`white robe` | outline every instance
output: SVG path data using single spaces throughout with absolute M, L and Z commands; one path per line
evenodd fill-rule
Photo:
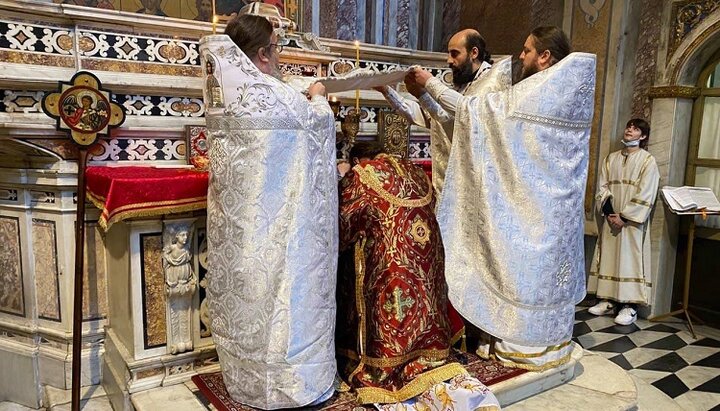
M 210 184 L 208 196 L 208 298 L 214 338 L 228 392 L 236 401 L 262 409 L 302 407 L 331 395 L 336 369 L 334 340 L 336 271 L 338 247 L 338 205 L 335 163 L 335 137 L 333 113 L 323 96 L 315 97 L 311 103 L 302 95 L 277 79 L 261 73 L 227 35 L 204 36 L 200 48 L 204 69 L 212 68 L 222 90 L 220 99 L 217 90 L 205 89 L 206 113 L 210 159 Z
M 411 124 L 430 129 L 431 139 L 430 145 L 432 161 L 432 183 L 438 199 L 441 195 L 451 146 L 454 123 L 455 106 L 457 101 L 457 97 L 466 93 L 470 93 L 479 86 L 482 76 L 490 67 L 489 63 L 483 62 L 477 72 L 473 81 L 455 89 L 455 96 L 442 96 L 436 100 L 427 92 L 421 95 L 417 102 L 404 98 L 392 88 L 388 88 L 388 93 L 385 97 L 389 104 L 402 115 L 408 119 Z
M 446 253 L 446 275 L 451 303 L 467 320 L 503 342 L 521 347 L 535 347 L 534 354 L 550 354 L 546 363 L 531 366 L 556 365 L 568 360 L 574 319 L 574 305 L 585 296 L 584 247 L 583 243 L 584 221 L 583 201 L 588 161 L 588 144 L 593 113 L 595 80 L 595 55 L 573 53 L 550 68 L 512 85 L 510 58 L 499 62 L 486 74 L 481 88 L 458 102 L 453 140 L 438 217 Z M 562 358 L 553 360 L 559 349 L 564 353 Z M 529 356 L 518 353 L 519 362 Z
M 640 149 L 626 156 L 620 151 L 612 152 L 602 164 L 598 184 L 599 188 L 596 197 L 598 212 L 602 214 L 602 206 L 607 201 L 611 201 L 613 211 L 628 220 L 620 231 L 614 230 L 605 220 L 604 215 L 599 216 L 599 236 L 588 282 L 588 292 L 602 298 L 624 303 L 651 304 L 652 288 L 650 257 L 650 215 L 656 199 L 659 181 L 659 172 L 654 157 L 645 150 Z

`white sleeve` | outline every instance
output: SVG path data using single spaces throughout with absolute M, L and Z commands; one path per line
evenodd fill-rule
M 425 86 L 426 89 L 432 98 L 447 112 L 449 116 L 454 117 L 457 107 L 458 101 L 463 95 L 456 91 L 448 87 L 439 79 L 435 77 L 431 77 L 427 82 Z
M 414 101 L 404 98 L 392 88 L 388 86 L 387 93 L 383 95 L 393 109 L 397 111 L 406 118 L 407 118 L 410 123 L 425 128 L 430 128 L 429 120 L 418 103 Z

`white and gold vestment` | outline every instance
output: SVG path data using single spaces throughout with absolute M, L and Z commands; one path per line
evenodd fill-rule
M 588 144 L 593 113 L 595 80 L 595 56 L 583 53 L 573 53 L 553 66 L 512 86 L 510 58 L 499 62 L 483 76 L 482 86 L 458 101 L 453 139 L 438 216 L 446 253 L 446 274 L 451 302 L 461 315 L 478 327 L 501 341 L 496 347 L 497 357 L 510 364 L 532 369 L 540 369 L 561 364 L 569 360 L 574 319 L 574 307 L 585 295 L 583 203 L 588 164 Z M 431 79 L 425 87 L 437 99 L 443 91 L 438 79 Z M 481 348 L 479 355 L 493 353 Z
M 206 76 L 214 76 L 216 81 L 206 81 L 205 97 L 210 159 L 210 180 L 207 223 L 209 262 L 208 298 L 214 338 L 228 392 L 237 401 L 262 409 L 302 407 L 331 395 L 336 370 L 334 336 L 336 310 L 335 293 L 338 246 L 338 204 L 335 162 L 335 134 L 333 114 L 324 97 L 316 95 L 310 103 L 303 95 L 271 76 L 261 73 L 246 55 L 225 35 L 205 36 L 201 41 L 201 55 Z

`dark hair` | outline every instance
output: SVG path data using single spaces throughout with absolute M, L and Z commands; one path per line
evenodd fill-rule
M 362 141 L 354 144 L 350 150 L 349 155 L 351 161 L 356 158 L 373 158 L 379 154 L 384 152 L 383 147 L 379 143 L 372 141 Z
M 566 57 L 571 51 L 570 43 L 566 34 L 559 28 L 555 26 L 542 26 L 534 29 L 531 33 L 534 39 L 534 45 L 539 55 L 547 49 L 551 55 L 550 65 L 554 64 Z
M 482 62 L 487 62 L 492 65 L 493 61 L 490 53 L 486 47 L 486 41 L 478 32 L 474 31 L 467 34 L 465 38 L 465 45 L 468 53 L 471 53 L 473 48 L 478 48 L 478 60 Z
M 636 127 L 641 130 L 641 135 L 647 136 L 645 139 L 641 140 L 639 144 L 640 148 L 646 149 L 649 142 L 650 134 L 650 128 L 649 124 L 645 119 L 636 118 L 628 121 L 625 128 L 632 126 Z
M 259 49 L 269 45 L 273 31 L 273 26 L 266 18 L 256 15 L 245 14 L 234 17 L 227 25 L 225 32 L 242 51 L 251 59 L 256 57 Z

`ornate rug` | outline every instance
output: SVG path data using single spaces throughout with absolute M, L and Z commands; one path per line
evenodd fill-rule
M 528 371 L 525 370 L 506 367 L 495 361 L 482 359 L 473 353 L 465 353 L 454 350 L 451 356 L 451 362 L 457 362 L 463 365 L 468 372 L 488 386 L 516 377 Z M 230 397 L 224 384 L 221 372 L 193 375 L 192 380 L 198 388 L 201 394 L 220 411 L 253 411 L 257 409 L 236 402 Z M 365 406 L 357 404 L 353 393 L 337 393 L 330 399 L 324 403 L 313 407 L 302 407 L 306 410 L 351 411 L 374 410 L 372 406 Z

